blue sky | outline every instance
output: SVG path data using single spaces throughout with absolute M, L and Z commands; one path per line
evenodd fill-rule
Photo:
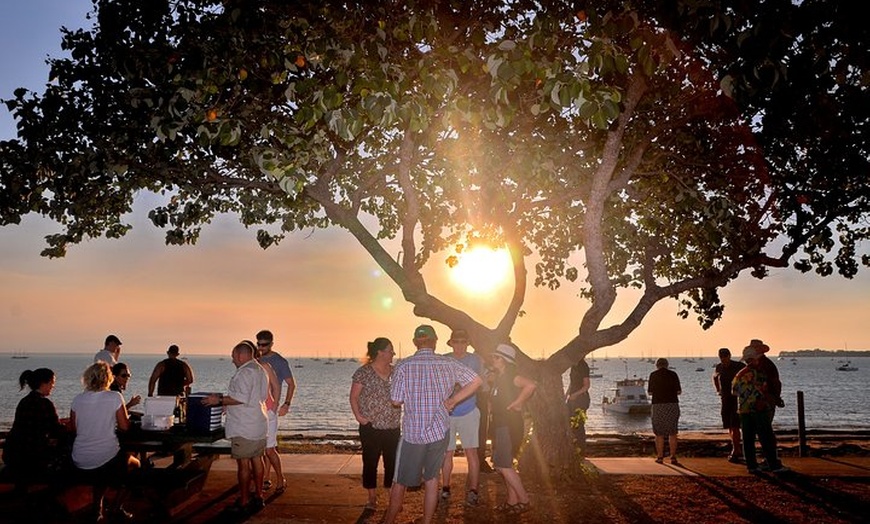
M 44 235 L 58 230 L 56 225 L 32 216 L 21 225 L 0 228 L 0 286 L 4 298 L 0 316 L 0 351 L 90 352 L 96 350 L 107 333 L 116 333 L 125 341 L 124 350 L 136 353 L 161 353 L 173 342 L 189 352 L 220 353 L 263 328 L 275 330 L 278 348 L 291 355 L 362 356 L 366 341 L 385 335 L 409 352 L 412 328 L 423 320 L 415 318 L 397 290 L 346 232 L 339 230 L 301 232 L 277 248 L 264 251 L 257 247 L 253 231 L 246 231 L 229 216 L 206 228 L 199 244 L 193 247 L 165 247 L 160 233 L 143 218 L 147 211 L 139 198 L 133 218 L 134 232 L 120 241 L 94 240 L 73 248 L 64 260 L 49 260 L 39 257 Z M 752 338 L 763 338 L 774 350 L 822 347 L 831 348 L 869 349 L 870 276 L 866 270 L 852 282 L 837 277 L 825 279 L 780 269 L 762 283 L 744 276 L 721 293 L 727 306 L 724 320 L 705 332 L 693 321 L 678 320 L 674 301 L 661 302 L 631 338 L 606 352 L 610 355 L 679 356 L 714 356 L 718 347 L 740 348 Z M 91 2 L 80 0 L 33 0 L 7 3 L 0 21 L 0 98 L 8 98 L 19 85 L 39 91 L 47 79 L 46 56 L 59 54 L 60 26 L 84 26 Z M 565 285 L 561 291 L 531 290 L 513 339 L 532 356 L 544 356 L 571 339 L 586 308 L 575 287 Z M 449 282 L 446 268 L 436 259 L 425 272 L 438 296 L 455 305 L 469 308 L 482 319 L 495 322 L 511 291 L 506 287 L 489 296 L 470 296 Z M 4 107 L 0 108 L 0 139 L 14 136 L 13 121 Z M 436 326 L 445 341 L 449 334 L 444 327 Z

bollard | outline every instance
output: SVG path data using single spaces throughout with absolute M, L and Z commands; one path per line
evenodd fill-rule
M 804 457 L 808 455 L 807 441 L 805 420 L 804 403 L 804 396 L 803 391 L 798 390 L 797 393 L 797 406 L 798 426 L 799 448 L 799 457 Z

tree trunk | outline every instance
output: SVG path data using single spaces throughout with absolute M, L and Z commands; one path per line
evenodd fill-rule
M 537 389 L 527 405 L 532 421 L 529 437 L 520 455 L 520 468 L 523 474 L 545 479 L 572 477 L 580 473 L 580 459 L 576 452 L 570 428 L 569 415 L 564 400 L 564 394 L 562 382 L 562 374 L 554 370 L 544 362 L 535 362 L 531 367 L 534 372 L 534 377 L 537 382 Z

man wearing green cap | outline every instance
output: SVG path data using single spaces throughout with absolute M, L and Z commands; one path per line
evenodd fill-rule
M 415 354 L 401 361 L 394 370 L 391 385 L 391 399 L 394 405 L 403 407 L 402 434 L 396 466 L 396 475 L 391 489 L 389 506 L 384 519 L 384 524 L 392 524 L 400 511 L 407 486 L 419 486 L 421 478 L 424 484 L 423 523 L 427 524 L 432 521 L 438 500 L 438 479 L 447 446 L 447 435 L 449 427 L 449 413 L 458 403 L 472 395 L 480 387 L 482 380 L 476 373 L 453 358 L 434 354 L 437 336 L 432 326 L 422 325 L 415 328 L 413 341 L 417 349 Z M 455 384 L 462 386 L 454 393 Z

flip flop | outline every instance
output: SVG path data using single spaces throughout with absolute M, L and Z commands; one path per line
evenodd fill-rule
M 265 480 L 263 483 L 263 491 L 268 491 L 272 488 L 272 484 L 273 485 L 271 480 Z
M 279 486 L 275 489 L 275 495 L 279 495 L 283 494 L 286 490 L 286 480 L 285 483 L 283 485 Z

